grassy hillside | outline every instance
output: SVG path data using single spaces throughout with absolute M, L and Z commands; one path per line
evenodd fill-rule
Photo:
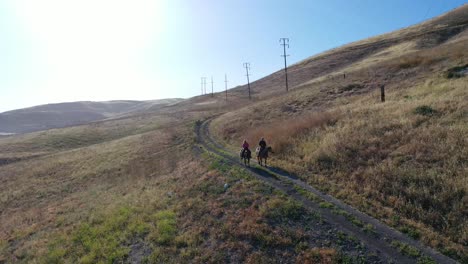
M 316 79 L 335 78 L 340 79 L 344 73 L 354 72 L 357 66 L 363 70 L 362 74 L 369 75 L 366 82 L 370 82 L 379 77 L 374 75 L 378 69 L 370 63 L 408 55 L 412 52 L 437 47 L 468 36 L 468 5 L 465 5 L 448 13 L 419 24 L 400 30 L 352 43 L 322 53 L 303 60 L 293 65 L 288 68 L 289 87 L 300 87 L 304 84 Z M 284 93 L 284 70 L 279 70 L 250 84 L 255 99 L 263 99 Z M 247 86 L 245 85 L 232 90 L 233 94 L 242 94 L 246 97 Z M 459 53 L 463 53 L 463 49 L 459 49 Z
M 194 145 L 193 121 L 211 113 L 206 112 L 191 115 L 187 112 L 183 118 L 154 114 L 63 129 L 51 130 L 0 140 L 0 149 L 4 159 L 26 155 L 31 155 L 0 165 L 0 219 L 2 223 L 0 230 L 0 262 L 48 263 L 155 262 L 223 262 L 227 261 L 252 262 L 269 262 L 279 258 L 302 261 L 334 261 L 373 258 L 363 253 L 361 244 L 340 232 L 332 233 L 318 216 L 304 210 L 301 205 L 253 178 L 243 170 L 226 166 L 218 157 L 209 155 Z
M 342 68 L 336 73 L 319 76 L 298 86 L 290 93 L 258 102 L 244 108 L 224 114 L 212 123 L 220 141 L 225 141 L 233 151 L 237 151 L 244 137 L 252 144 L 256 144 L 260 137 L 265 137 L 275 151 L 271 165 L 295 173 L 299 177 L 319 188 L 343 200 L 449 255 L 467 260 L 468 225 L 466 219 L 468 213 L 466 205 L 468 196 L 468 135 L 467 74 L 452 74 L 466 71 L 468 59 L 466 34 L 432 48 L 417 48 L 413 42 L 413 50 L 401 52 L 404 46 L 395 45 L 382 52 L 369 54 L 360 60 L 345 67 L 346 78 Z M 380 85 L 386 85 L 386 103 L 380 102 Z

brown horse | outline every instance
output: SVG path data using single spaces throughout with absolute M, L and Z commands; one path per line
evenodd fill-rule
M 267 164 L 268 153 L 273 153 L 272 148 L 269 146 L 260 151 L 260 147 L 257 147 L 256 151 L 258 164 L 261 166 L 263 166 L 263 162 L 264 160 L 264 165 L 266 168 Z
M 247 149 L 248 150 L 241 149 L 240 152 L 240 156 L 241 160 L 245 161 L 244 162 L 244 165 L 249 166 L 250 166 L 251 152 L 251 151 Z

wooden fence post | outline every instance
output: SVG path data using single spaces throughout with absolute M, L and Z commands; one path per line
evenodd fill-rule
M 381 102 L 385 102 L 385 86 L 383 83 L 380 87 L 381 93 Z

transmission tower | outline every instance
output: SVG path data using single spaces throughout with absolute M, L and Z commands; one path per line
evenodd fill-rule
M 287 93 L 288 91 L 288 83 L 287 66 L 287 62 L 286 57 L 290 55 L 287 55 L 286 52 L 286 45 L 289 49 L 289 38 L 280 38 L 280 42 L 283 47 L 283 51 L 284 51 L 283 55 L 280 56 L 284 57 L 284 68 L 285 72 L 286 88 Z
M 244 68 L 246 69 L 246 73 L 248 85 L 248 87 L 249 101 L 251 98 L 251 93 L 250 86 L 249 75 L 250 63 L 247 62 L 243 64 Z

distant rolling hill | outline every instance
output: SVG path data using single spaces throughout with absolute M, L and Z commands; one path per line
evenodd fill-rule
M 0 135 L 7 135 L 13 133 L 25 133 L 53 128 L 57 128 L 88 123 L 95 121 L 143 111 L 154 110 L 180 101 L 183 99 L 160 99 L 162 100 L 142 101 L 116 101 L 94 102 L 89 101 L 60 103 L 56 104 L 50 104 L 37 106 L 0 113 Z

